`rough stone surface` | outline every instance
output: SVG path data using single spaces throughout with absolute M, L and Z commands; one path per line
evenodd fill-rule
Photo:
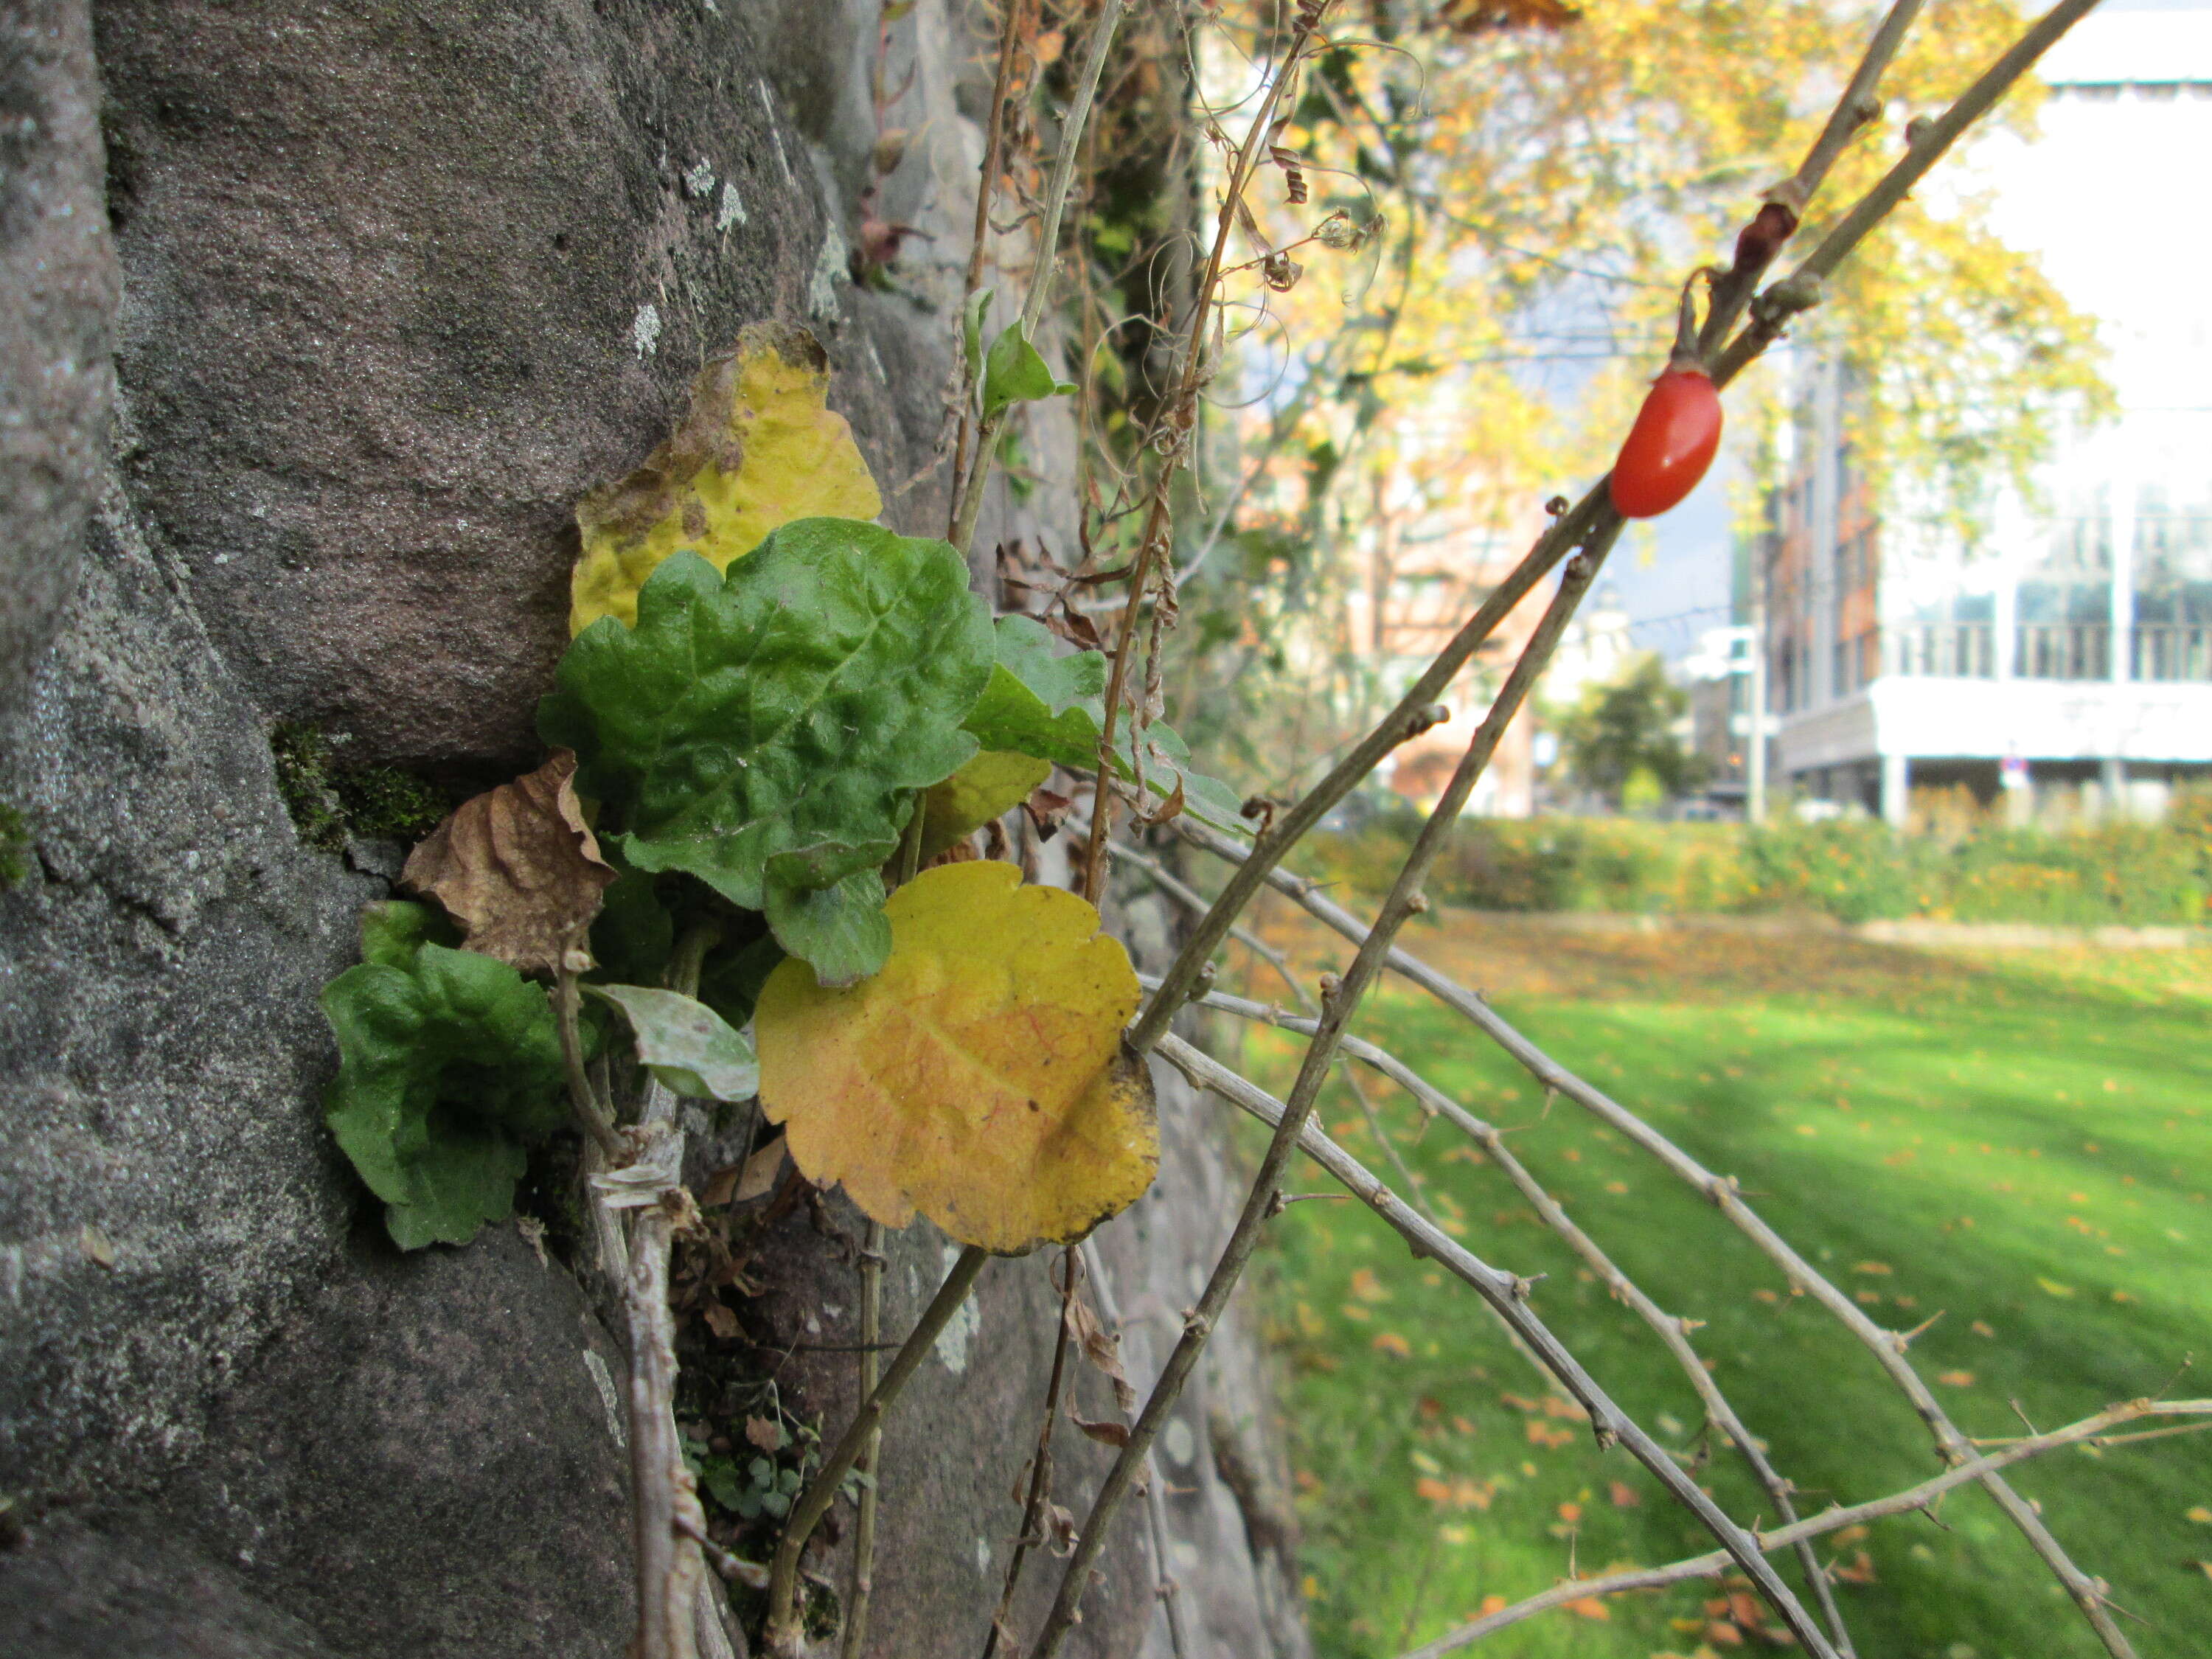
M 109 347 L 116 284 L 115 261 L 101 205 L 102 158 L 85 0 L 20 0 L 0 10 L 0 708 L 13 702 L 57 626 L 70 592 L 99 471 L 112 387 Z
M 562 641 L 574 498 L 653 447 L 702 355 L 762 315 L 806 321 L 830 350 L 835 388 L 906 531 L 942 526 L 942 483 L 896 495 L 939 441 L 948 282 L 957 283 L 977 139 L 971 74 L 950 0 L 924 0 L 908 159 L 863 204 L 873 109 L 853 95 L 873 9 L 836 0 L 846 28 L 784 27 L 804 9 L 599 0 L 378 5 L 109 0 L 96 9 L 112 220 L 125 275 L 115 434 L 76 598 L 0 736 L 0 799 L 29 817 L 36 856 L 0 916 L 0 1651 L 27 1659 L 191 1656 L 444 1659 L 616 1655 L 630 1618 L 619 1348 L 562 1260 L 498 1227 L 466 1249 L 399 1256 L 319 1122 L 335 1056 L 314 994 L 355 954 L 354 916 L 397 869 L 389 848 L 303 849 L 277 798 L 267 723 L 300 718 L 349 733 L 355 753 L 473 778 L 533 759 L 529 714 Z M 1009 1556 L 1050 1352 L 1055 1300 L 1044 1255 L 991 1265 L 972 1310 L 927 1363 L 888 1433 L 872 1655 L 915 1659 L 975 1652 Z M 1173 1437 L 1169 1564 L 1212 1653 L 1291 1656 L 1256 1352 L 1231 1328 Z M 684 1340 L 833 1432 L 854 1401 L 858 1219 L 836 1199 L 786 1217 L 756 1262 L 742 1341 Z M 1139 1377 L 1161 1358 L 1230 1212 L 1221 1152 L 1187 1092 L 1164 1087 L 1170 1167 L 1159 1193 L 1100 1237 Z M 1142 1509 L 1132 1508 L 1106 1553 L 1073 1653 L 1166 1653 Z M 945 229 L 884 292 L 854 286 L 845 254 L 866 210 Z M 885 1327 L 910 1321 L 945 1269 L 946 1244 L 923 1224 L 892 1241 Z M 1061 1426 L 1060 1500 L 1079 1512 L 1109 1455 Z M 1030 1628 L 1058 1577 L 1048 1554 L 1031 1562 L 1016 1622 Z M 1061 537 L 1038 505 L 1000 507 L 994 533 Z M 1068 423 L 1039 415 L 1032 454 L 1065 456 Z M 1108 1416 L 1111 1395 L 1086 1373 L 1084 1414 Z M 849 1540 L 828 1539 L 823 1570 L 842 1583 Z M 64 408 L 53 441 L 94 429 Z

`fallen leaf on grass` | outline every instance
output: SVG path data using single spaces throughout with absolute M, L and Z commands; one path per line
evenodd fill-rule
M 1952 1370 L 1938 1373 L 1935 1380 L 1943 1385 L 1954 1387 L 1969 1387 L 1975 1382 L 1975 1373 L 1962 1370 Z
M 1609 1483 L 1608 1492 L 1609 1500 L 1614 1507 L 1624 1509 L 1640 1506 L 1641 1497 L 1634 1488 L 1620 1480 L 1614 1480 Z
M 562 967 L 566 952 L 580 943 L 617 872 L 602 857 L 574 790 L 575 754 L 562 747 L 538 770 L 469 799 L 435 828 L 409 855 L 399 878 L 402 889 L 435 899 L 465 931 L 464 948 L 509 963 L 526 974 L 552 975 Z
M 2197 1505 L 2186 1511 L 2185 1518 L 2197 1524 L 2212 1525 L 2212 1509 L 2203 1505 Z
M 1376 1334 L 1371 1345 L 1376 1351 L 1389 1352 L 1401 1358 L 1410 1358 L 1411 1348 L 1406 1339 L 1397 1334 L 1387 1331 Z
M 1564 1604 L 1565 1610 L 1579 1617 L 1597 1621 L 1608 1621 L 1611 1617 L 1610 1607 L 1602 1599 L 1595 1596 L 1586 1596 Z
M 1096 909 L 1060 889 L 1024 885 L 1015 866 L 980 860 L 928 870 L 891 896 L 886 908 L 893 944 L 880 973 L 849 988 L 824 988 L 801 963 L 787 961 L 769 977 L 756 1012 L 763 1105 L 770 1120 L 785 1124 L 793 1161 L 818 1186 L 839 1182 L 862 1212 L 889 1227 L 903 1227 L 919 1210 L 957 1241 L 1006 1255 L 1079 1237 L 1145 1192 L 1158 1167 L 1158 1138 L 1145 1063 L 1122 1053 L 1121 1032 L 1139 994 L 1122 945 L 1101 933 Z

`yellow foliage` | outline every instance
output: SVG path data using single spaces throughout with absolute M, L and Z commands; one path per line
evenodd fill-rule
M 785 1125 L 793 1162 L 817 1185 L 840 1182 L 861 1211 L 889 1227 L 905 1226 L 918 1210 L 957 1241 L 1006 1255 L 1079 1237 L 1141 1195 L 1157 1171 L 1159 1139 L 1144 1063 L 1124 1056 L 1121 1032 L 1137 1006 L 1139 988 L 1121 944 L 1100 933 L 1097 910 L 1060 889 L 1024 885 L 1014 866 L 980 860 L 928 870 L 892 895 L 886 909 L 894 943 L 882 971 L 850 988 L 823 988 L 804 962 L 787 960 L 767 980 L 755 1014 L 763 1104 L 770 1120 Z
M 808 331 L 782 323 L 747 325 L 734 348 L 710 360 L 694 383 L 690 410 L 671 436 L 633 474 L 586 495 L 576 511 L 584 550 L 572 576 L 571 634 L 610 614 L 634 625 L 638 587 L 671 553 L 690 548 L 721 571 L 783 524 L 817 515 L 872 520 L 882 510 L 881 499 L 844 419 L 826 408 L 827 356 Z
M 921 850 L 924 857 L 932 857 L 1024 800 L 1051 775 L 1053 763 L 1015 751 L 986 750 L 977 754 L 943 782 L 931 787 L 923 797 L 924 822 Z

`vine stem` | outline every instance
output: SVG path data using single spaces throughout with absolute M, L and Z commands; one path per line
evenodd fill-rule
M 1190 320 L 1181 349 L 1181 368 L 1175 393 L 1160 421 L 1161 430 L 1173 441 L 1153 482 L 1110 664 L 1098 744 L 1099 761 L 1093 796 L 1092 827 L 1081 871 L 1080 894 L 1095 905 L 1103 884 L 1104 849 L 1114 811 L 1109 781 L 1114 741 L 1139 615 L 1156 565 L 1167 556 L 1169 486 L 1194 428 L 1197 396 L 1205 377 L 1204 333 L 1221 278 L 1226 248 L 1261 148 L 1273 127 L 1275 110 L 1333 0 L 1317 0 L 1299 10 L 1282 64 L 1271 80 L 1230 170 L 1206 267 L 1196 289 Z
M 577 972 L 564 965 L 556 975 L 551 997 L 572 1119 L 610 1164 L 624 1157 L 627 1148 L 614 1127 L 611 1111 L 592 1086 L 583 1055 L 580 1031 L 580 992 Z
M 1124 11 L 1125 0 L 1103 0 L 1090 36 L 1075 96 L 1062 126 L 1054 168 L 1046 192 L 1036 259 L 1020 322 L 1022 338 L 1033 341 L 1052 291 L 1060 222 L 1082 147 L 1082 140 L 1111 40 Z M 959 483 L 950 542 L 964 557 L 968 556 L 999 433 L 1010 404 L 985 416 L 977 429 L 974 456 Z M 967 431 L 964 405 L 963 432 Z
M 842 1659 L 860 1659 L 871 1607 L 880 1472 L 882 1433 L 879 1423 L 868 1437 L 858 1466 L 867 1480 L 860 1489 L 855 1534 L 853 1588 L 842 1638 Z M 872 1395 L 878 1384 L 881 1363 L 879 1351 L 882 1271 L 884 1264 L 885 1233 L 881 1222 L 869 1221 L 862 1245 L 860 1382 L 863 1399 Z
M 890 1407 L 967 1296 L 989 1254 L 977 1246 L 965 1246 L 874 1390 L 867 1396 L 848 1429 L 793 1507 L 770 1568 L 769 1610 L 764 1638 L 771 1659 L 803 1659 L 805 1650 L 803 1620 L 795 1603 L 799 1564 L 805 1546 Z
M 1012 79 L 1019 15 L 1030 0 L 1006 0 L 983 159 L 978 184 L 973 236 L 957 314 L 964 317 L 968 303 L 980 286 L 990 228 L 989 211 L 1003 158 L 1006 111 Z M 957 519 L 972 432 L 972 414 L 975 386 L 973 371 L 960 342 L 956 341 L 955 358 L 961 413 L 951 479 L 952 506 L 948 517 L 948 539 Z

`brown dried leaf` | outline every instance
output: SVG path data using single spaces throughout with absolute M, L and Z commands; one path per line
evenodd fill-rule
M 574 753 L 562 748 L 536 771 L 465 802 L 410 853 L 399 879 L 403 889 L 434 898 L 465 931 L 465 948 L 507 963 L 526 973 L 554 974 L 569 950 L 579 946 L 617 872 L 602 859 L 574 788 Z
M 788 1148 L 786 1139 L 780 1136 L 747 1158 L 732 1194 L 732 1201 L 742 1203 L 764 1195 L 774 1188 L 787 1161 Z
M 772 1419 L 750 1415 L 745 1421 L 744 1432 L 747 1441 L 763 1451 L 773 1454 L 781 1449 L 783 1443 L 783 1432 L 780 1425 Z
M 1074 1336 L 1086 1361 L 1109 1378 L 1113 1386 L 1119 1407 L 1127 1414 L 1136 1410 L 1137 1397 L 1127 1377 L 1118 1352 L 1118 1337 L 1109 1334 L 1079 1291 L 1066 1304 L 1071 1334 Z
M 735 1311 L 719 1300 L 708 1300 L 702 1309 L 703 1320 L 716 1337 L 725 1340 L 735 1340 L 739 1333 L 739 1325 Z
M 1052 1548 L 1054 1554 L 1064 1557 L 1072 1555 L 1079 1537 L 1072 1512 L 1057 1504 L 1048 1504 L 1046 1520 Z
M 1071 1407 L 1068 1413 L 1070 1419 L 1083 1434 L 1095 1442 L 1118 1449 L 1125 1448 L 1129 1443 L 1130 1431 L 1127 1425 L 1109 1420 L 1091 1420 L 1083 1417 Z

